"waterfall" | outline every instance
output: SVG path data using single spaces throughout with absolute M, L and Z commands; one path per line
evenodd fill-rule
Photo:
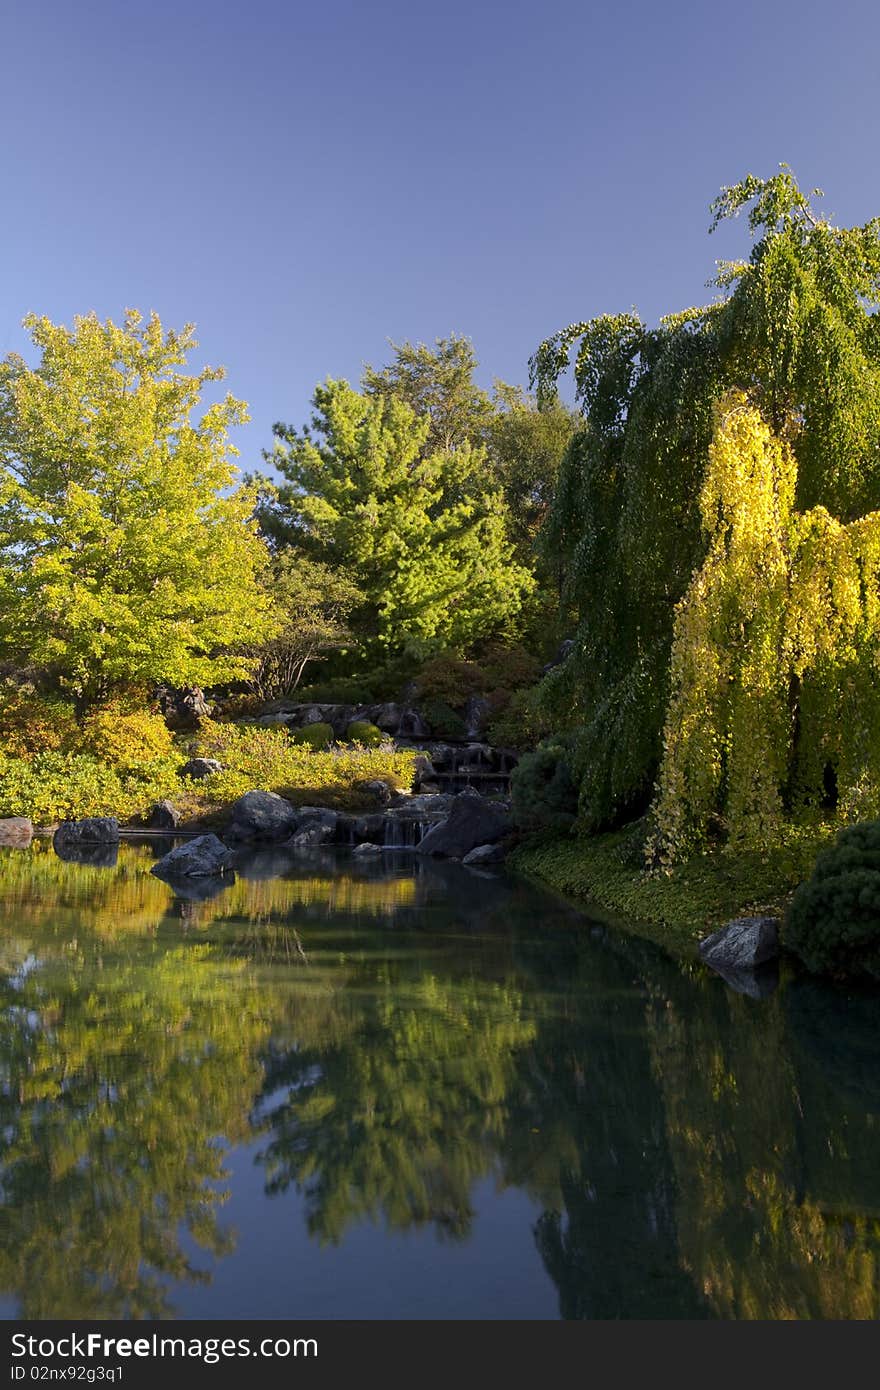
M 423 820 L 409 817 L 386 816 L 385 821 L 384 844 L 387 849 L 402 850 L 414 850 L 420 841 L 429 823 Z

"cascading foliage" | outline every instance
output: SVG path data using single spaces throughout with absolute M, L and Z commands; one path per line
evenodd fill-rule
M 750 177 L 723 192 L 713 205 L 716 223 L 747 206 L 755 243 L 749 261 L 721 267 L 717 302 L 646 326 L 629 314 L 574 325 L 542 343 L 531 364 L 541 399 L 550 400 L 577 344 L 573 373 L 585 421 L 567 453 L 542 542 L 563 574 L 563 597 L 577 616 L 573 656 L 546 681 L 545 704 L 571 732 L 584 826 L 594 829 L 654 805 L 650 857 L 668 863 L 701 845 L 715 823 L 751 841 L 764 841 L 783 818 L 825 804 L 850 817 L 880 806 L 880 717 L 874 692 L 880 643 L 877 619 L 880 471 L 880 221 L 842 230 L 819 218 L 785 166 L 769 181 Z

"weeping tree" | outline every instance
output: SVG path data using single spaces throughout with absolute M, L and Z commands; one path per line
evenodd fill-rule
M 568 450 L 541 544 L 562 563 L 564 598 L 577 611 L 577 640 L 570 660 L 547 681 L 545 703 L 573 733 L 582 820 L 591 829 L 647 808 L 660 781 L 651 854 L 673 859 L 699 844 L 719 815 L 734 833 L 761 834 L 804 805 L 840 800 L 845 811 L 871 803 L 880 773 L 880 745 L 873 708 L 876 584 L 873 509 L 880 499 L 880 221 L 843 230 L 820 218 L 786 166 L 768 181 L 750 177 L 723 191 L 713 205 L 713 226 L 745 209 L 755 241 L 748 262 L 721 264 L 716 302 L 645 325 L 634 315 L 607 316 L 571 326 L 541 344 L 530 365 L 541 401 L 552 400 L 574 350 L 574 379 L 584 421 Z M 845 730 L 832 711 L 844 696 L 855 716 Z

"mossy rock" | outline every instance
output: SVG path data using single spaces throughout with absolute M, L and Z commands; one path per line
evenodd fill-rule
M 317 722 L 306 725 L 292 733 L 291 737 L 294 742 L 307 745 L 316 750 L 325 750 L 333 740 L 333 727 L 327 722 Z
M 348 741 L 361 744 L 370 747 L 377 747 L 383 742 L 386 736 L 375 724 L 364 720 L 355 720 L 349 724 L 346 733 L 346 737 Z
M 783 930 L 783 944 L 815 974 L 829 974 L 840 977 L 865 976 L 880 978 L 880 820 L 851 826 L 840 832 L 835 843 L 818 857 L 812 876 L 798 887 L 792 900 Z

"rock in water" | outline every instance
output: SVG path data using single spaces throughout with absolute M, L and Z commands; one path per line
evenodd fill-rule
M 0 846 L 7 847 L 26 847 L 30 845 L 33 835 L 33 824 L 28 818 L 15 816 L 0 820 Z
M 67 846 L 79 844 L 111 844 L 119 842 L 119 827 L 117 819 L 108 817 L 92 817 L 74 821 L 64 821 L 58 827 L 53 838 L 54 847 L 58 850 L 60 846 Z
M 723 968 L 737 971 L 752 970 L 778 957 L 779 953 L 778 922 L 776 918 L 762 916 L 735 919 L 725 925 L 700 943 L 699 954 L 706 963 L 716 969 Z
M 506 858 L 505 848 L 499 843 L 478 845 L 465 855 L 462 862 L 467 866 L 478 866 L 498 864 Z
M 235 855 L 216 835 L 208 834 L 188 841 L 172 850 L 152 866 L 151 873 L 165 880 L 173 881 L 177 878 L 200 877 L 205 878 L 229 875 Z
M 153 805 L 147 824 L 148 828 L 165 830 L 177 828 L 180 818 L 180 814 L 169 800 L 163 800 Z
M 447 817 L 429 830 L 417 846 L 417 853 L 461 859 L 476 847 L 495 843 L 508 833 L 510 826 L 510 815 L 469 788 L 455 797 Z
M 240 797 L 232 806 L 230 823 L 224 833 L 224 838 L 234 841 L 260 841 L 279 842 L 288 838 L 297 827 L 298 815 L 292 804 L 275 793 L 253 790 Z

